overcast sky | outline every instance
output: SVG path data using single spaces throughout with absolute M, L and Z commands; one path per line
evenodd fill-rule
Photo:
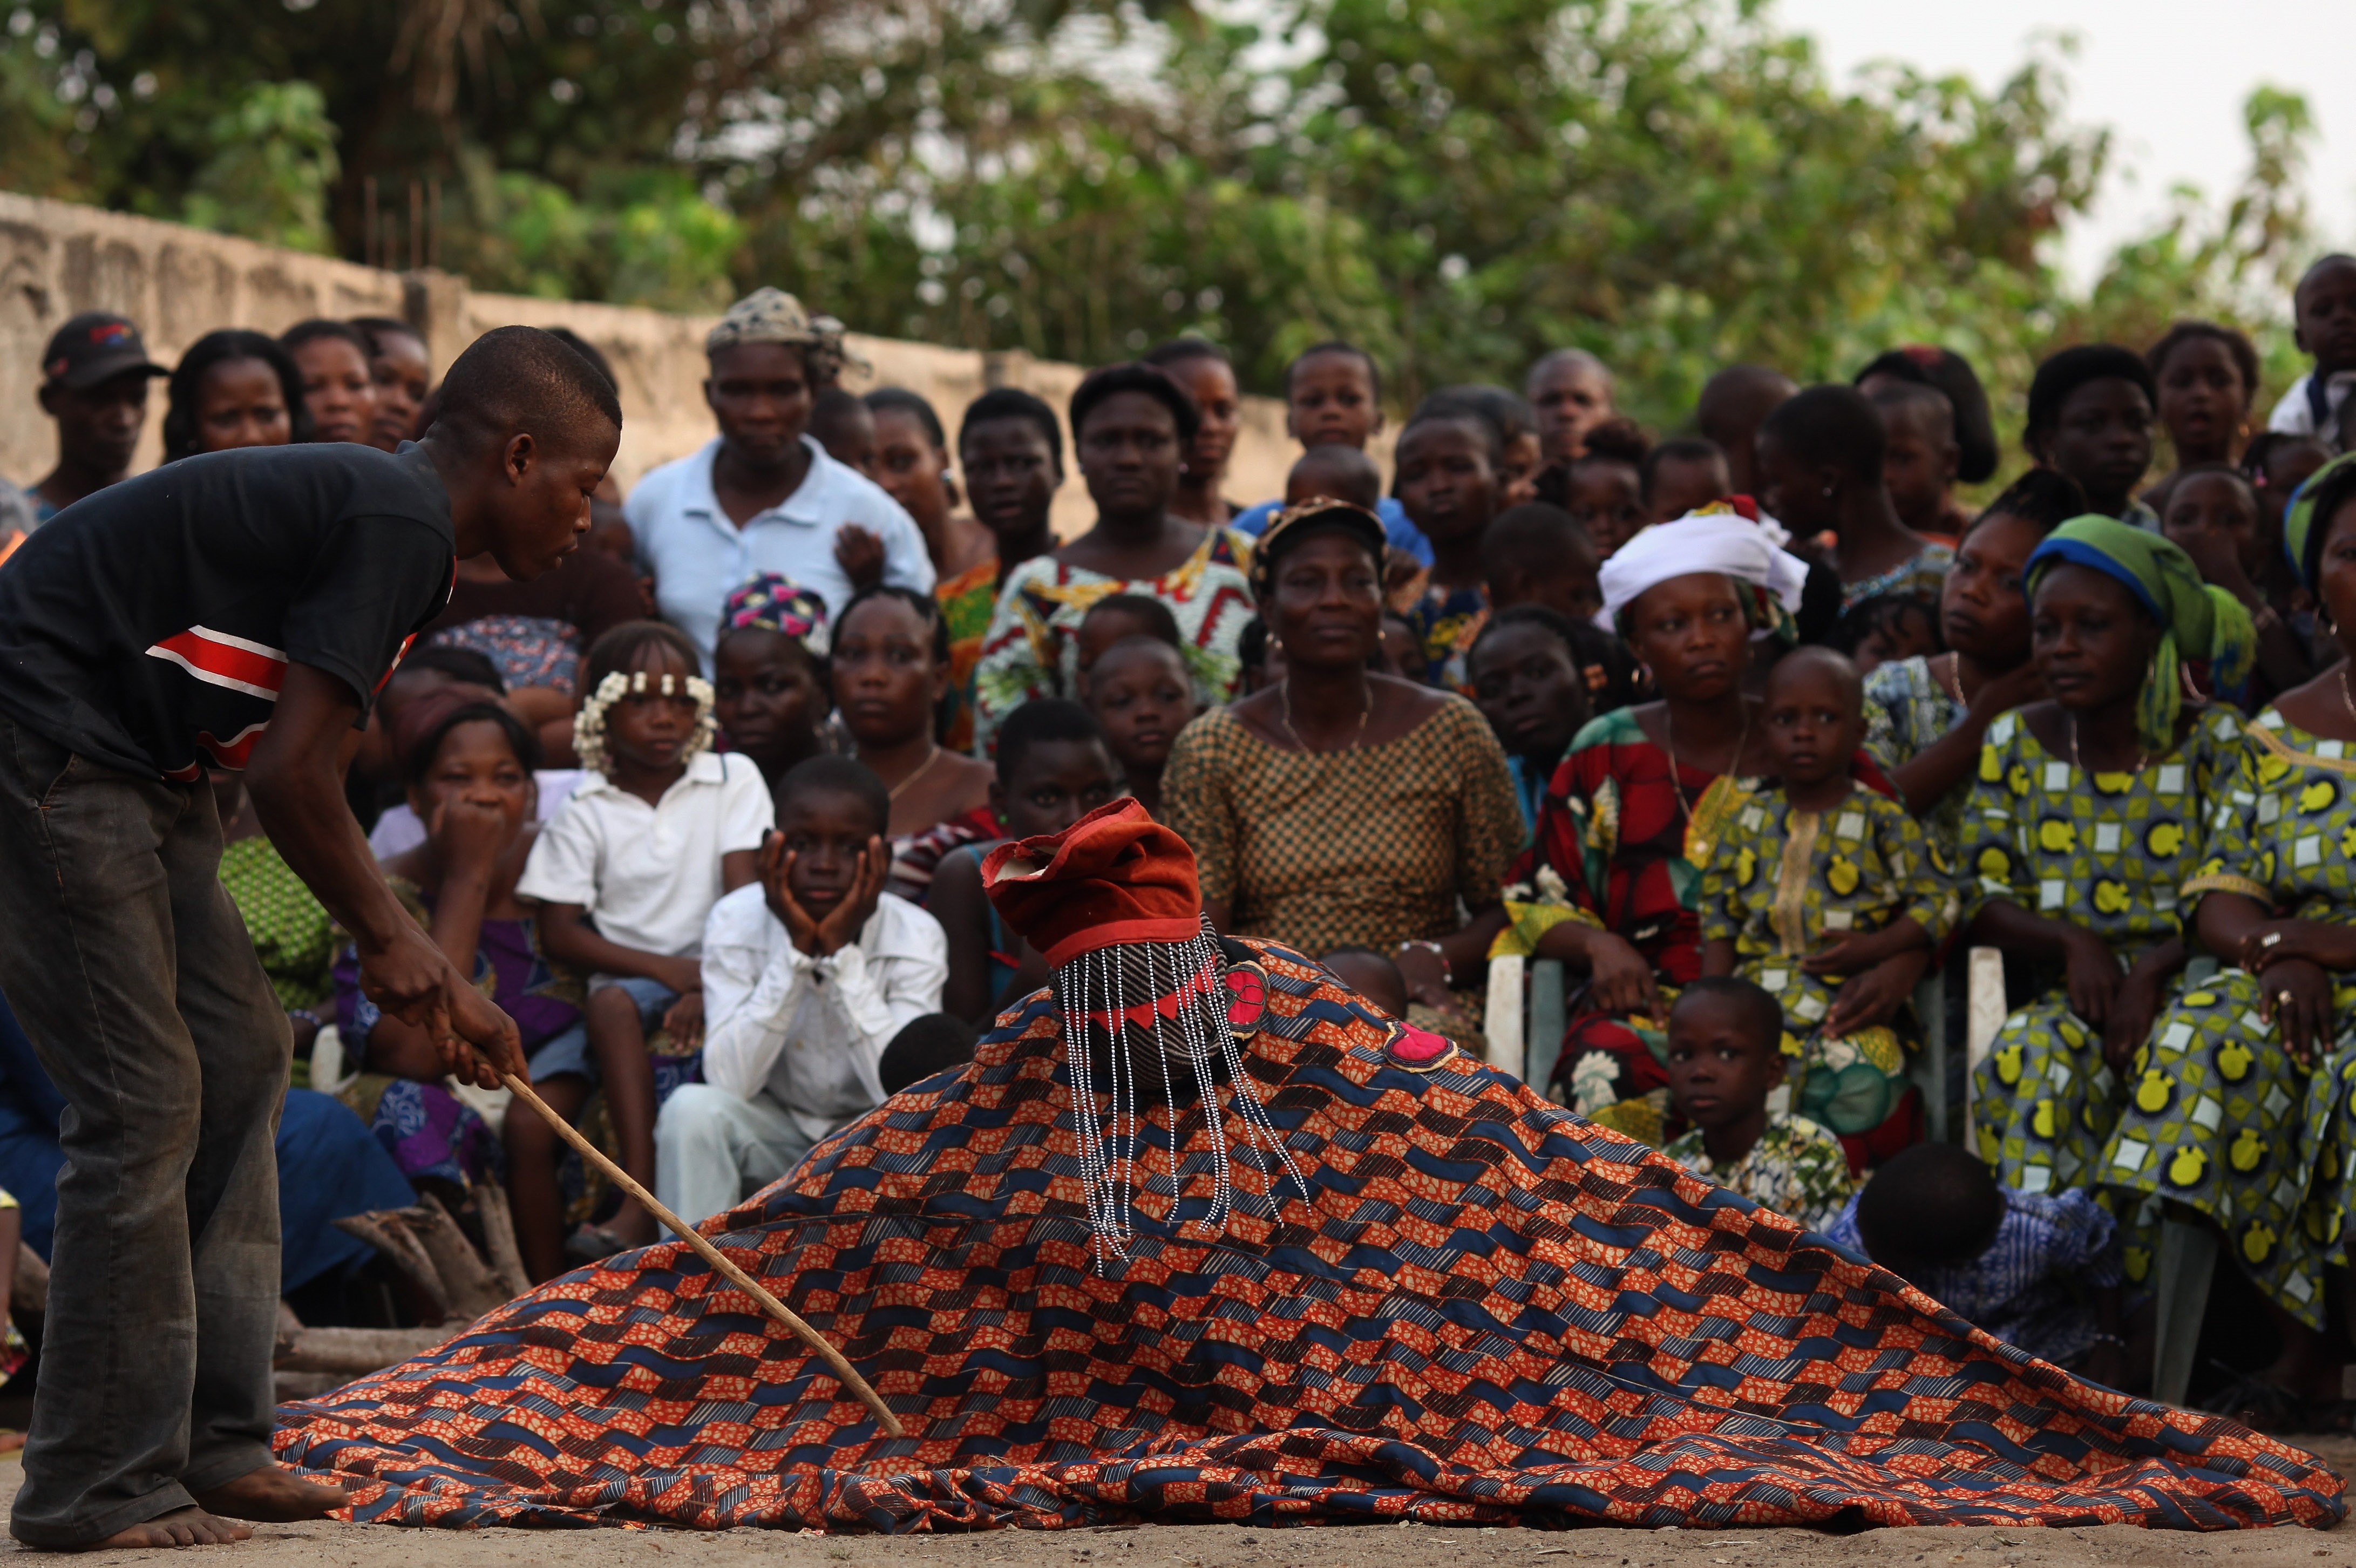
M 1812 36 L 1837 81 L 1869 60 L 1898 59 L 1933 74 L 1960 70 L 1990 89 L 2018 68 L 2040 30 L 2076 33 L 2080 50 L 2067 67 L 2070 118 L 2114 131 L 2113 166 L 2095 210 L 2070 241 L 2067 258 L 2073 274 L 2084 278 L 2112 244 L 2150 227 L 2174 182 L 2190 181 L 2221 199 L 2248 166 L 2240 108 L 2252 86 L 2265 83 L 2305 93 L 2320 132 L 2307 171 L 2308 194 L 2320 238 L 2342 248 L 2356 242 L 2356 5 L 2348 0 L 2243 0 L 2212 9 L 2177 0 L 1772 0 L 1783 26 Z

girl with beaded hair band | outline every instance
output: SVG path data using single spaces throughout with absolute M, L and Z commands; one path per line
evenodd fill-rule
M 754 760 L 740 754 L 715 754 L 716 706 L 713 687 L 699 674 L 696 647 L 674 627 L 639 620 L 616 626 L 596 640 L 584 659 L 584 700 L 575 723 L 575 748 L 589 774 L 535 842 L 517 894 L 541 902 L 541 929 L 546 956 L 591 975 L 578 1058 L 556 1069 L 604 1091 L 622 1165 L 642 1184 L 655 1178 L 654 1117 L 671 1089 L 696 1077 L 703 1026 L 701 948 L 706 917 L 722 896 L 755 879 L 755 857 L 775 820 L 768 787 Z M 520 1251 L 533 1280 L 656 1239 L 651 1217 L 627 1198 L 603 1226 L 585 1223 L 568 1239 L 553 1172 L 562 1150 L 534 1118 L 508 1121 L 511 1197 Z
M 714 687 L 700 675 L 666 672 L 651 677 L 646 671 L 608 670 L 585 696 L 574 726 L 574 750 L 584 768 L 608 775 L 611 769 L 605 737 L 607 713 L 616 703 L 633 695 L 688 696 L 698 705 L 694 729 L 680 750 L 677 759 L 681 765 L 712 747 L 717 735 Z

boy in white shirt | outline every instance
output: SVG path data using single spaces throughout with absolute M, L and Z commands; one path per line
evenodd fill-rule
M 777 785 L 778 829 L 761 854 L 757 885 L 738 888 L 714 905 L 703 938 L 707 1029 L 701 1083 L 682 1086 L 664 1103 L 656 1127 L 658 1197 L 691 1224 L 735 1207 L 748 1187 L 784 1176 L 816 1143 L 884 1101 L 878 1068 L 887 1044 L 912 1019 L 938 1010 L 948 968 L 946 935 L 931 914 L 883 889 L 890 866 L 888 793 L 871 770 L 843 757 L 821 756 L 795 766 Z
M 694 645 L 666 624 L 628 621 L 602 636 L 584 660 L 584 702 L 575 725 L 575 746 L 588 772 L 562 810 L 537 836 L 516 892 L 541 902 L 540 936 L 546 957 L 590 972 L 584 1048 L 576 1062 L 538 1064 L 551 1102 L 567 1115 L 602 1081 L 623 1165 L 642 1184 L 655 1183 L 656 1081 L 646 1042 L 658 1024 L 669 1030 L 675 1052 L 690 1052 L 703 1026 L 701 954 L 706 918 L 723 893 L 754 881 L 755 856 L 774 821 L 770 795 L 758 768 L 744 757 L 713 753 L 713 690 L 699 676 Z M 627 1199 L 604 1231 L 586 1231 L 567 1247 L 555 1174 L 562 1149 L 535 1117 L 507 1119 L 510 1191 L 520 1251 L 535 1281 L 563 1271 L 567 1251 L 587 1259 L 654 1240 L 653 1219 Z

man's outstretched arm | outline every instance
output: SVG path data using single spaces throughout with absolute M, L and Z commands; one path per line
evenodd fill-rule
M 516 1024 L 471 985 L 391 894 L 344 798 L 341 753 L 360 710 L 357 696 L 340 678 L 298 661 L 289 664 L 274 714 L 252 756 L 245 778 L 262 826 L 283 858 L 356 941 L 366 994 L 387 1013 L 428 1030 L 450 1072 L 489 1088 L 498 1087 L 498 1069 L 526 1075 Z

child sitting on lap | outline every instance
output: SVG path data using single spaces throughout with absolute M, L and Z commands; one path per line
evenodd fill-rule
M 1984 1164 L 1960 1146 L 1933 1143 L 1909 1147 L 1884 1165 L 1826 1231 L 1828 1239 L 1893 1272 L 1976 1326 L 2022 1350 L 2116 1388 L 2126 1373 L 2126 1341 L 2121 1330 L 2123 1256 L 2114 1219 L 2084 1190 L 2033 1195 L 2000 1186 Z
M 818 1142 L 884 1101 L 881 1060 L 893 1038 L 914 1019 L 939 1011 L 948 966 L 943 928 L 922 908 L 884 890 L 892 860 L 885 838 L 892 804 L 881 781 L 860 763 L 836 756 L 801 762 L 784 778 L 777 792 L 778 828 L 760 852 L 757 881 L 720 899 L 712 909 L 701 945 L 708 1004 L 702 1083 L 684 1085 L 664 1104 L 658 1125 L 659 1197 L 691 1224 L 734 1208 L 748 1187 L 784 1176 Z
M 1782 1049 L 1794 1060 L 1793 1106 L 1843 1138 L 1858 1164 L 1904 1145 L 1907 1133 L 1903 1051 L 1890 1026 L 1954 918 L 1951 891 L 1934 865 L 1921 828 L 1901 805 L 1855 783 L 1849 768 L 1863 734 L 1861 682 L 1848 660 L 1821 648 L 1801 648 L 1785 656 L 1769 674 L 1762 714 L 1781 785 L 1760 789 L 1739 807 L 1705 876 L 1702 906 L 1703 973 L 1741 975 L 1773 993 L 1786 1020 Z
M 773 819 L 769 790 L 751 759 L 709 750 L 714 729 L 712 688 L 700 677 L 694 644 L 667 624 L 626 622 L 602 636 L 587 655 L 575 746 L 591 772 L 535 843 L 516 892 L 542 902 L 542 940 L 549 957 L 592 972 L 586 1015 L 588 1043 L 626 1171 L 648 1186 L 656 1176 L 653 1133 L 659 1098 L 647 1038 L 658 1026 L 667 1030 L 676 1051 L 687 1052 L 702 1031 L 702 984 L 699 961 L 706 917 L 723 893 L 753 880 L 754 858 Z M 514 1117 L 508 1123 L 519 1244 L 535 1280 L 561 1272 L 562 1247 L 553 1171 L 561 1149 L 533 1118 Z M 627 1199 L 605 1232 L 575 1237 L 573 1255 L 593 1257 L 654 1240 L 652 1217 Z
M 1806 1117 L 1770 1112 L 1768 1097 L 1783 1077 L 1782 1012 L 1773 996 L 1750 981 L 1720 976 L 1697 978 L 1681 992 L 1668 1016 L 1666 1069 L 1673 1107 L 1691 1130 L 1666 1145 L 1666 1155 L 1698 1174 L 1812 1230 L 1822 1230 L 1839 1214 L 1854 1185 L 1839 1141 Z

